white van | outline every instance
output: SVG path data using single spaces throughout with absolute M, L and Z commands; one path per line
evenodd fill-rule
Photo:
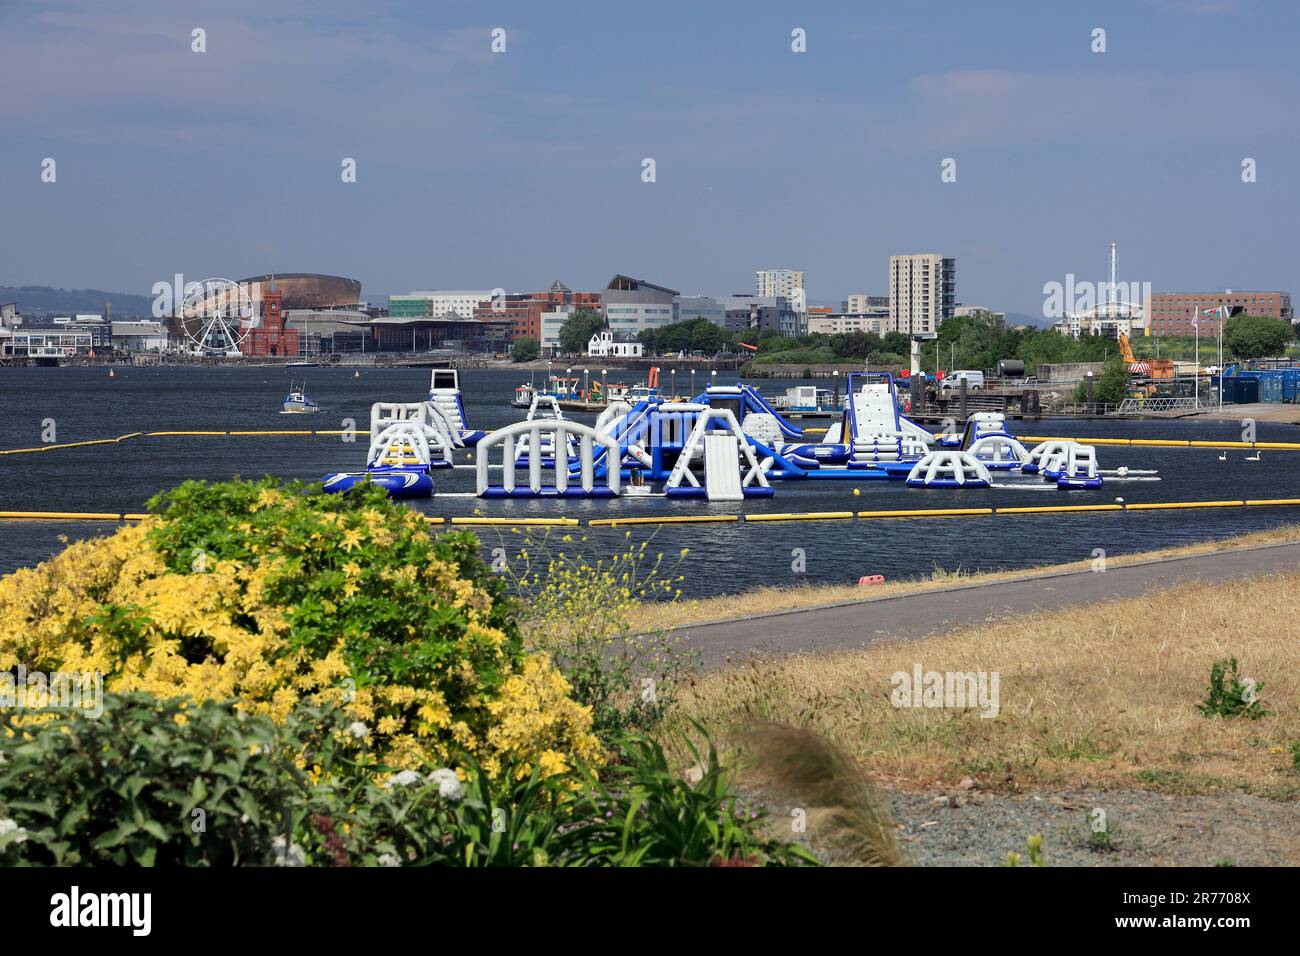
M 940 384 L 941 389 L 959 390 L 961 381 L 965 379 L 967 391 L 977 391 L 983 388 L 985 384 L 985 379 L 982 371 L 970 370 L 957 370 L 948 373 Z

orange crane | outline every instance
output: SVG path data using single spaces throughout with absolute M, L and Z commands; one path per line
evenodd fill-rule
M 1132 351 L 1127 333 L 1119 333 L 1118 342 L 1122 359 L 1127 363 L 1131 374 L 1149 375 L 1151 368 L 1150 363 L 1138 361 Z

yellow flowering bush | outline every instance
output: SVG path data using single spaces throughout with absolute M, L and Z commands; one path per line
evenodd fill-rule
M 0 669 L 101 672 L 109 692 L 144 692 L 159 698 L 234 699 L 247 711 L 283 721 L 300 703 L 341 705 L 353 719 L 353 739 L 374 760 L 394 770 L 450 761 L 457 752 L 470 753 L 494 774 L 503 766 L 557 774 L 601 756 L 588 709 L 571 700 L 568 684 L 544 654 L 526 654 L 504 590 L 477 557 L 477 540 L 464 532 L 431 537 L 421 516 L 370 487 L 340 496 L 267 481 L 186 484 L 151 501 L 152 517 L 107 537 L 70 544 L 54 559 L 0 579 Z

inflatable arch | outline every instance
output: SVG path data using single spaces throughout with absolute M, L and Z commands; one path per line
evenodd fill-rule
M 538 418 L 513 424 L 489 433 L 477 443 L 477 495 L 488 498 L 584 497 L 616 497 L 620 493 L 621 469 L 606 468 L 603 485 L 597 485 L 595 475 L 595 448 L 599 444 L 604 455 L 618 460 L 619 446 L 615 439 L 591 426 L 560 418 Z M 519 487 L 516 480 L 517 446 L 521 441 L 531 448 L 565 448 L 576 442 L 577 452 L 576 487 L 570 483 L 569 463 L 565 458 L 544 460 L 542 455 L 527 455 L 527 486 Z M 499 485 L 490 484 L 488 473 L 490 459 L 497 448 L 501 449 L 502 480 Z M 552 484 L 543 484 L 544 465 L 553 473 Z
M 988 488 L 992 483 L 991 473 L 984 463 L 968 452 L 953 450 L 930 451 L 912 467 L 906 480 L 909 487 L 941 488 Z

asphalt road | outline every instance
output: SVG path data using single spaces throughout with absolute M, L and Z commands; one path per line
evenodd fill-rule
M 996 583 L 960 585 L 947 590 L 878 599 L 853 604 L 778 613 L 743 620 L 693 626 L 681 629 L 691 646 L 700 652 L 705 667 L 745 658 L 754 652 L 766 657 L 802 652 L 861 648 L 887 640 L 910 639 L 948 631 L 960 626 L 990 624 L 1011 616 L 1138 595 L 1157 588 L 1198 580 L 1210 583 L 1300 568 L 1300 544 L 1288 544 L 1153 561 L 1110 568 L 1104 572 L 1078 571 Z

